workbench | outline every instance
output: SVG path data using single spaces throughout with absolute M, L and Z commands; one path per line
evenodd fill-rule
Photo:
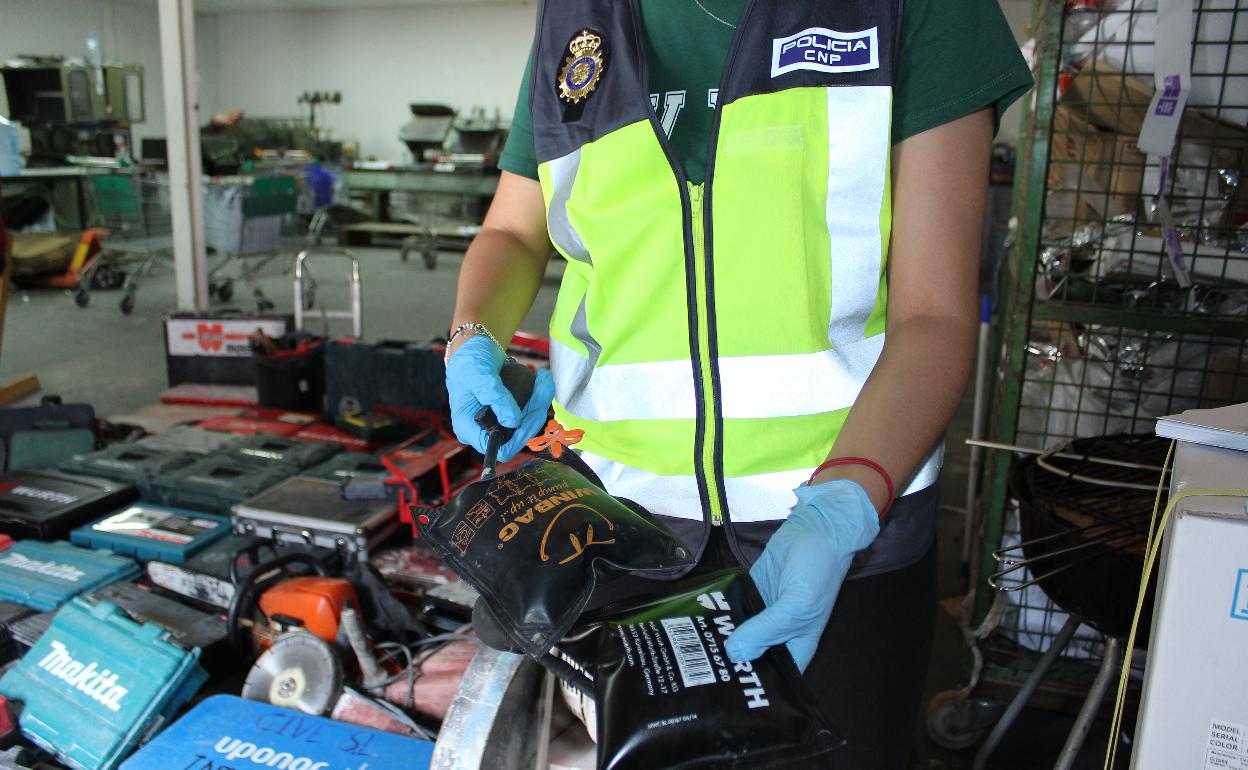
M 75 202 L 76 208 L 73 219 L 60 218 L 56 225 L 57 229 L 78 230 L 86 229 L 89 219 L 89 215 L 83 181 L 86 176 L 114 173 L 112 169 L 86 166 L 67 166 L 63 167 L 38 167 L 21 169 L 18 176 L 0 176 L 0 183 L 8 187 L 19 184 L 41 184 L 48 190 L 49 202 L 56 217 L 56 201 L 54 189 L 59 183 L 73 183 L 75 190 Z
M 389 221 L 389 196 L 392 191 L 478 198 L 487 200 L 493 197 L 500 179 L 496 173 L 469 173 L 435 172 L 426 167 L 406 167 L 396 166 L 383 170 L 349 169 L 343 172 L 347 191 L 363 191 L 369 193 L 371 200 L 371 207 L 375 220 L 382 222 Z

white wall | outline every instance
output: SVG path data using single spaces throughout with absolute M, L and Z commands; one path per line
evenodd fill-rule
M 534 0 L 507 0 L 494 4 L 447 4 L 411 7 L 340 10 L 238 12 L 196 15 L 197 56 L 201 75 L 201 118 L 205 123 L 215 111 L 240 109 L 257 118 L 307 115 L 295 99 L 304 90 L 337 90 L 343 92 L 343 104 L 325 107 L 321 113 L 333 138 L 358 142 L 364 155 L 399 160 L 406 152 L 396 135 L 408 118 L 408 102 L 442 102 L 464 110 L 480 105 L 510 117 L 535 22 Z M 0 0 L 0 62 L 21 53 L 82 56 L 88 32 L 97 33 L 107 58 L 144 65 L 148 120 L 134 129 L 136 145 L 143 136 L 164 136 L 164 114 L 156 6 L 154 0 Z M 1025 40 L 1032 0 L 999 0 L 1020 43 Z M 999 139 L 1015 141 L 1020 111 L 1016 105 L 1003 118 Z M 7 104 L 0 88 L 0 114 L 7 114 Z
M 87 36 L 94 31 L 100 42 L 104 59 L 142 65 L 144 69 L 144 84 L 147 119 L 132 129 L 136 148 L 143 136 L 164 136 L 164 114 L 158 21 L 155 3 L 132 4 L 115 0 L 0 0 L 0 63 L 21 54 L 84 57 Z M 210 75 L 217 70 L 216 17 L 199 15 L 196 20 L 200 70 L 207 74 L 201 98 L 201 110 L 209 116 L 216 105 L 216 80 Z M 6 95 L 0 87 L 0 114 L 9 115 Z
M 342 91 L 343 104 L 323 108 L 324 124 L 336 140 L 358 141 L 362 155 L 401 161 L 407 152 L 397 137 L 400 127 L 411 118 L 407 105 L 413 102 L 445 103 L 462 110 L 480 105 L 510 118 L 535 25 L 535 5 L 514 2 L 492 5 L 448 5 L 402 8 L 325 11 L 224 13 L 216 17 L 217 103 L 219 110 L 241 110 L 254 117 L 306 116 L 306 110 L 295 101 L 303 91 Z

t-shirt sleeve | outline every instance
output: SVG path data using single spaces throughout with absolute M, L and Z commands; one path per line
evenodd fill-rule
M 893 136 L 894 143 L 989 106 L 994 108 L 994 132 L 1006 108 L 1033 87 L 1033 79 L 997 0 L 909 0 L 903 7 L 903 38 L 894 93 Z
M 538 174 L 529 97 L 533 55 L 531 50 L 521 81 L 508 137 L 499 159 L 499 169 L 537 180 Z

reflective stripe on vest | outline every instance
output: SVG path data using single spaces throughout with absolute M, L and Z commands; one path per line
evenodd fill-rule
M 613 494 L 631 498 L 658 514 L 690 519 L 713 518 L 723 511 L 735 523 L 783 519 L 795 500 L 792 492 L 827 455 L 883 347 L 887 300 L 886 266 L 891 219 L 890 158 L 891 85 L 826 86 L 799 85 L 721 100 L 708 184 L 683 190 L 653 119 L 596 118 L 611 125 L 605 129 L 552 120 L 550 96 L 534 96 L 535 136 L 539 136 L 539 170 L 552 244 L 569 260 L 551 324 L 556 416 L 566 427 L 584 429 L 583 456 Z M 630 55 L 641 49 L 636 40 L 608 39 L 610 54 L 600 100 L 646 98 L 640 72 Z M 943 451 L 938 446 L 903 491 L 917 491 L 936 481 Z M 586 2 L 604 29 L 630 30 L 629 21 L 608 3 Z M 602 105 L 604 115 L 631 116 L 629 102 Z M 567 22 L 544 13 L 540 36 Z M 542 156 L 543 135 L 552 143 L 568 151 Z M 541 67 L 554 56 L 535 63 L 535 83 L 548 74 Z M 755 15 L 771 13 L 770 4 L 754 2 Z

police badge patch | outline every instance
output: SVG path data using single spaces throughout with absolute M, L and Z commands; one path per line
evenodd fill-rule
M 577 104 L 586 99 L 596 88 L 605 70 L 605 62 L 602 37 L 588 29 L 583 29 L 573 37 L 568 46 L 570 55 L 566 59 L 558 77 L 559 97 L 568 104 Z

